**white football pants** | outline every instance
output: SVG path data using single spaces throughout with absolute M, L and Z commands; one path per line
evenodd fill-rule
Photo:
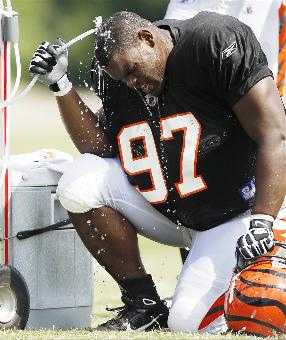
M 170 329 L 177 331 L 196 331 L 202 329 L 211 332 L 224 331 L 225 323 L 223 316 L 223 295 L 228 288 L 235 262 L 235 248 L 237 239 L 244 233 L 248 231 L 249 223 L 249 213 L 246 213 L 210 230 L 199 232 L 178 226 L 154 209 L 136 189 L 130 185 L 117 159 L 105 159 L 89 154 L 85 154 L 80 156 L 62 176 L 58 185 L 57 194 L 63 206 L 69 211 L 76 213 L 83 213 L 95 208 L 106 206 L 110 207 L 118 211 L 129 220 L 140 234 L 158 242 L 173 246 L 192 248 L 181 272 L 175 292 L 168 321 Z M 214 306 L 214 313 L 210 315 L 209 309 Z

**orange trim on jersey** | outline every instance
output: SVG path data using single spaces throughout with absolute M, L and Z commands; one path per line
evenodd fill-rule
M 222 315 L 224 314 L 224 307 L 225 293 L 224 293 L 216 300 L 210 308 L 208 312 L 204 317 L 199 326 L 198 330 L 201 330 L 205 328 L 210 324 L 216 319 Z
M 280 24 L 279 31 L 279 45 L 278 64 L 277 85 L 279 92 L 280 96 L 283 97 L 285 93 L 285 86 L 286 64 L 286 6 L 282 3 L 279 9 L 279 20 Z
M 188 112 L 184 113 L 180 113 L 176 114 L 163 118 L 161 118 L 161 122 L 169 119 L 179 116 L 187 116 L 185 115 L 191 114 L 196 120 L 199 126 L 199 131 L 195 149 L 194 166 L 194 178 L 200 178 L 204 184 L 204 188 L 192 191 L 186 194 L 182 194 L 179 185 L 183 183 L 183 156 L 185 148 L 185 136 L 187 128 L 181 128 L 170 130 L 175 133 L 183 131 L 183 145 L 181 149 L 180 160 L 180 178 L 179 182 L 175 182 L 175 186 L 181 198 L 185 198 L 202 191 L 206 190 L 208 187 L 205 181 L 201 175 L 197 175 L 197 164 L 198 152 L 199 144 L 201 133 L 201 125 L 191 112 Z M 168 137 L 163 137 L 162 124 L 162 122 L 161 125 L 161 140 L 169 140 L 174 139 L 174 136 Z
M 121 164 L 125 172 L 130 175 L 138 175 L 142 174 L 147 173 L 149 174 L 152 185 L 153 186 L 149 189 L 140 189 L 138 185 L 136 188 L 139 192 L 144 193 L 149 192 L 155 190 L 154 178 L 153 177 L 151 168 L 148 168 L 143 170 L 131 172 L 127 169 L 124 163 L 122 148 L 120 140 L 120 136 L 123 131 L 128 128 L 144 124 L 148 124 L 147 123 L 146 121 L 142 121 L 134 123 L 133 123 L 123 126 L 120 130 L 117 135 L 117 141 L 119 152 L 119 156 Z M 166 202 L 168 197 L 168 192 L 165 179 L 162 171 L 160 162 L 159 160 L 160 169 L 161 173 L 165 186 L 167 192 L 163 200 L 155 201 L 149 202 L 154 205 Z M 135 139 L 140 138 L 144 139 L 145 150 L 145 157 L 141 157 L 137 159 L 140 159 L 147 158 L 148 156 L 148 151 L 146 146 L 145 137 L 144 135 L 139 136 L 131 139 Z M 131 145 L 130 144 L 130 149 L 131 149 Z M 133 160 L 133 156 L 132 154 L 132 158 Z M 129 142 L 130 143 L 130 139 Z

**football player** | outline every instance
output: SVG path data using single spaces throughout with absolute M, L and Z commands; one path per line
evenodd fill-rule
M 57 193 L 62 204 L 69 212 L 73 223 L 82 240 L 91 253 L 117 282 L 121 289 L 124 306 L 116 317 L 99 326 L 100 330 L 152 329 L 166 326 L 175 331 L 194 331 L 202 329 L 212 332 L 221 331 L 225 325 L 222 302 L 236 263 L 235 249 L 240 260 L 261 256 L 273 247 L 272 224 L 282 204 L 286 190 L 285 134 L 286 130 L 285 111 L 264 53 L 250 28 L 233 17 L 203 12 L 186 21 L 166 20 L 153 23 L 131 12 L 119 12 L 104 21 L 96 35 L 94 74 L 104 72 L 98 87 L 103 106 L 94 114 L 83 102 L 67 77 L 68 52 L 57 54 L 57 46 L 45 42 L 36 51 L 31 61 L 30 73 L 39 74 L 42 82 L 48 85 L 55 95 L 63 121 L 74 143 L 82 154 L 64 174 L 59 183 Z M 179 247 L 189 247 L 192 239 L 192 248 L 180 274 L 169 315 L 167 308 L 158 295 L 151 275 L 147 274 L 141 261 L 137 241 L 137 233 L 161 243 Z

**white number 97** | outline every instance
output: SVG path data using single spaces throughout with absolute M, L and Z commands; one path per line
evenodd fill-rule
M 146 122 L 140 122 L 123 127 L 117 136 L 121 162 L 125 172 L 131 175 L 136 175 L 144 173 L 149 173 L 152 184 L 151 188 L 147 189 L 143 189 L 137 188 L 147 200 L 153 204 L 161 203 L 167 200 L 168 192 L 157 152 L 155 143 L 151 129 Z M 198 150 L 201 128 L 199 123 L 191 113 L 186 113 L 182 114 L 178 114 L 165 118 L 161 119 L 161 141 L 167 141 L 174 138 L 174 133 L 183 133 L 183 143 L 181 148 L 180 163 L 180 180 L 175 185 L 178 192 L 181 197 L 186 197 L 203 190 L 207 189 L 207 185 L 201 176 L 196 173 L 197 154 Z M 141 157 L 136 157 L 132 154 L 132 150 L 131 146 L 134 141 L 141 141 L 144 146 L 145 154 Z

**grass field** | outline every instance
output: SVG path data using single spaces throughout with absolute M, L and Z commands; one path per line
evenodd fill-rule
M 77 151 L 75 150 L 66 133 L 61 122 L 53 95 L 46 91 L 36 88 L 25 98 L 17 103 L 12 109 L 12 139 L 11 148 L 13 153 L 24 153 L 33 151 L 43 148 L 55 148 L 76 155 Z M 62 331 L 10 331 L 0 332 L 0 339 L 40 339 L 44 340 L 53 339 L 120 339 L 124 340 L 133 339 L 164 340 L 201 339 L 256 339 L 253 337 L 227 335 L 211 336 L 194 334 L 161 332 L 139 333 L 114 333 L 88 332 L 80 330 Z M 173 248 L 156 244 L 148 240 L 140 238 L 140 247 L 142 251 L 143 261 L 148 272 L 152 274 L 158 290 L 161 297 L 168 297 L 172 295 L 181 266 L 181 263 L 178 250 Z M 106 306 L 121 306 L 119 290 L 117 286 L 105 271 L 100 266 L 95 265 L 94 299 L 92 317 L 92 325 L 95 326 L 113 315 L 105 311 Z M 89 95 L 85 92 L 83 96 L 94 108 L 98 103 Z
M 62 340 L 66 339 L 87 340 L 188 340 L 236 340 L 242 340 L 261 339 L 261 338 L 249 336 L 235 336 L 230 334 L 228 335 L 202 335 L 187 333 L 155 332 L 142 333 L 130 332 L 118 333 L 120 332 L 112 332 L 108 333 L 104 332 L 88 332 L 72 330 L 63 332 L 55 331 L 36 331 L 30 332 L 26 331 L 12 332 L 8 331 L 0 333 L 0 339 L 6 340 L 28 340 L 32 339 L 47 340 Z M 278 337 L 274 339 L 284 339 L 286 338 Z
M 188 340 L 236 340 L 241 340 L 262 339 L 257 337 L 248 336 L 220 335 L 204 335 L 181 333 L 159 332 L 138 333 L 132 332 L 123 332 L 125 333 L 112 332 L 108 333 L 104 332 L 92 332 L 76 331 L 75 330 L 62 332 L 56 331 L 38 331 L 30 332 L 26 331 L 12 332 L 7 331 L 0 334 L 0 339 L 6 340 L 28 340 L 32 339 L 47 340 L 62 340 L 66 339 L 87 340 Z M 286 339 L 283 337 L 278 337 L 274 339 Z

